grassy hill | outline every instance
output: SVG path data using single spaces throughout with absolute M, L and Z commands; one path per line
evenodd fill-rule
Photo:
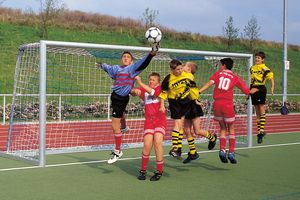
M 73 25 L 64 26 L 60 24 L 52 24 L 49 29 L 48 40 L 81 42 L 111 44 L 139 46 L 146 46 L 144 38 L 144 34 L 145 28 L 141 27 L 136 23 L 134 29 L 129 27 L 115 26 L 111 28 L 107 27 L 97 28 L 93 26 L 80 26 L 79 28 Z M 12 93 L 14 76 L 15 63 L 18 46 L 25 43 L 38 42 L 40 39 L 40 30 L 37 23 L 25 21 L 11 20 L 11 21 L 4 19 L 0 24 L 0 85 L 0 94 L 7 93 Z M 163 26 L 163 38 L 161 43 L 161 47 L 165 48 L 188 49 L 193 50 L 216 51 L 228 51 L 224 39 L 217 37 L 202 36 L 189 33 L 180 33 L 167 29 L 165 31 Z M 275 72 L 275 93 L 282 93 L 282 65 L 283 51 L 281 45 L 277 43 L 272 43 L 264 41 L 260 41 L 257 46 L 257 50 L 265 51 L 267 55 L 266 64 Z M 300 52 L 298 47 L 289 48 L 288 55 L 288 59 L 291 63 L 288 73 L 288 93 L 300 93 L 300 85 L 296 83 L 300 72 Z M 245 41 L 239 41 L 231 47 L 230 52 L 250 53 L 248 49 Z

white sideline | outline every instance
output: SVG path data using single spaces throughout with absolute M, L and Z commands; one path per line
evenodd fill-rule
M 97 160 L 99 161 L 94 161 L 78 162 L 59 164 L 54 164 L 46 165 L 45 168 L 58 167 L 64 166 L 79 165 L 87 164 L 100 163 L 107 162 L 107 160 Z M 275 147 L 287 146 L 296 145 L 300 145 L 300 142 L 296 142 L 294 143 L 288 143 L 269 145 L 265 145 L 250 147 L 251 148 L 247 147 L 236 148 L 237 150 L 254 149 L 264 148 Z M 42 168 L 38 166 L 30 166 L 28 167 L 9 168 L 0 169 L 0 172 L 11 171 L 23 170 L 30 169 Z M 134 160 L 141 159 L 141 157 L 136 157 L 132 158 L 123 158 L 119 159 L 119 161 L 126 160 Z M 205 151 L 198 152 L 199 154 L 210 153 L 220 151 L 218 150 L 209 150 Z M 150 156 L 150 158 L 154 158 L 156 156 Z M 183 155 L 186 155 L 188 153 L 183 153 Z M 164 157 L 170 156 L 168 155 L 164 155 Z

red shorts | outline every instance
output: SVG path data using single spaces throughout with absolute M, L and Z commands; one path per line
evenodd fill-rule
M 148 117 L 145 119 L 144 128 L 144 135 L 148 134 L 152 134 L 152 135 L 157 132 L 159 132 L 164 135 L 165 135 L 166 128 L 167 126 L 166 117 L 164 114 L 159 116 L 153 117 Z
M 213 105 L 214 113 L 214 119 L 218 121 L 223 121 L 227 123 L 233 123 L 235 120 L 235 115 L 234 106 L 232 102 L 220 101 L 215 101 Z

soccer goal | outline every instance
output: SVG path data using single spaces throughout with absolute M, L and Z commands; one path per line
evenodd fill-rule
M 41 166 L 45 166 L 47 154 L 51 154 L 106 150 L 111 150 L 114 146 L 114 139 L 111 126 L 111 113 L 110 100 L 111 86 L 113 82 L 105 72 L 96 68 L 95 62 L 107 63 L 111 65 L 119 64 L 122 51 L 131 51 L 136 62 L 149 52 L 151 48 L 143 47 L 96 44 L 47 41 L 41 41 L 38 43 L 26 44 L 19 47 L 15 73 L 15 78 L 13 98 L 7 144 L 0 147 L 1 153 L 7 155 L 30 161 Z M 252 64 L 252 55 L 248 54 L 172 49 L 161 48 L 148 67 L 141 73 L 142 81 L 147 82 L 149 72 L 158 72 L 163 79 L 169 72 L 169 61 L 175 57 L 183 62 L 192 61 L 198 65 L 198 70 L 195 76 L 198 87 L 202 86 L 218 68 L 220 58 L 231 57 L 235 61 L 233 71 L 249 84 L 249 69 Z M 129 131 L 123 134 L 122 148 L 142 147 L 143 137 L 143 104 L 138 97 L 131 97 L 127 110 L 127 124 Z M 240 91 L 235 90 L 235 107 L 237 115 L 236 127 L 237 141 L 248 146 L 252 146 L 252 110 L 245 97 Z M 212 119 L 212 88 L 200 97 L 205 114 L 201 120 L 202 127 L 218 134 L 218 125 Z M 170 134 L 173 123 L 169 118 L 167 133 L 165 139 L 165 145 L 170 144 L 171 138 Z M 197 142 L 204 140 L 197 137 Z

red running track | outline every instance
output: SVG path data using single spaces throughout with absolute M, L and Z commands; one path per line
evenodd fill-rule
M 82 122 L 60 123 L 55 123 L 47 124 L 46 133 L 47 133 L 46 140 L 46 148 L 59 148 L 81 146 L 88 146 L 109 145 L 114 144 L 114 137 L 112 137 L 112 131 L 110 122 L 101 122 Z M 38 125 L 30 124 L 16 125 L 13 130 L 12 137 L 11 150 L 21 149 L 25 150 L 38 148 Z M 267 115 L 265 131 L 269 134 L 278 133 L 300 132 L 300 114 L 291 114 L 289 115 Z M 123 135 L 123 143 L 131 143 L 142 142 L 143 134 L 143 121 L 138 121 L 128 121 L 127 124 L 132 130 Z M 0 125 L 0 150 L 2 151 L 6 150 L 7 137 L 8 131 L 8 125 Z M 236 120 L 236 133 L 240 135 L 246 135 L 246 126 L 241 124 L 241 120 Z M 170 141 L 171 137 L 170 134 L 173 124 L 172 120 L 168 120 L 168 124 L 167 133 L 165 139 Z M 253 134 L 256 134 L 256 120 L 254 116 L 253 121 Z M 217 123 L 213 122 L 212 127 L 217 127 Z

